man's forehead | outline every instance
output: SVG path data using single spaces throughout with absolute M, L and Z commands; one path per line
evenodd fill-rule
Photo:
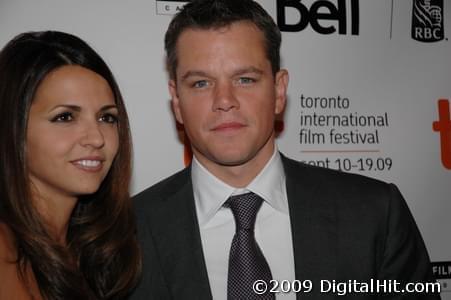
M 242 69 L 265 70 L 270 66 L 270 62 L 267 56 L 264 36 L 260 29 L 253 23 L 246 21 L 238 21 L 224 26 L 219 27 L 203 28 L 195 27 L 185 29 L 180 35 L 177 41 L 176 48 L 176 55 L 177 59 L 175 71 L 179 79 L 188 77 L 188 75 L 201 71 L 207 73 L 211 76 L 221 70 L 231 76 L 241 72 Z
M 225 24 L 218 24 L 207 27 L 196 26 L 188 27 L 181 31 L 177 39 L 177 45 L 181 38 L 188 35 L 191 36 L 196 36 L 210 34 L 214 34 L 212 35 L 218 34 L 218 35 L 227 33 L 231 30 L 236 28 L 240 28 L 240 31 L 249 30 L 255 31 L 256 34 L 260 34 L 263 38 L 263 33 L 253 22 L 245 20 L 241 20 Z

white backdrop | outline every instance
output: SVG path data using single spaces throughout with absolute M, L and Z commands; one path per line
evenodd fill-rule
M 451 278 L 451 171 L 441 160 L 440 134 L 433 130 L 433 122 L 438 120 L 438 99 L 451 99 L 451 46 L 447 36 L 451 33 L 451 4 L 449 0 L 369 0 L 305 0 L 301 2 L 309 13 L 309 20 L 315 20 L 315 7 L 328 2 L 329 8 L 320 7 L 318 12 L 330 14 L 335 9 L 340 20 L 319 20 L 315 30 L 309 23 L 303 31 L 283 32 L 282 63 L 290 72 L 289 102 L 285 115 L 285 127 L 278 139 L 279 148 L 287 155 L 296 159 L 375 177 L 398 185 L 409 205 L 426 242 L 432 261 L 445 262 L 434 269 L 437 275 Z M 172 14 L 183 2 L 147 0 L 129 2 L 117 0 L 0 0 L 0 45 L 2 46 L 18 33 L 33 30 L 60 30 L 79 35 L 98 51 L 111 67 L 123 92 L 130 118 L 134 143 L 134 174 L 132 188 L 133 195 L 183 167 L 183 144 L 179 141 L 170 108 L 164 69 L 163 36 Z M 413 2 L 430 14 L 422 20 L 434 20 L 443 34 L 443 40 L 428 43 L 415 40 L 411 37 Z M 308 16 L 293 7 L 282 8 L 286 1 L 260 0 L 261 4 L 277 19 L 277 6 L 287 14 L 277 22 L 294 25 Z M 442 278 L 443 299 L 451 299 L 451 280 Z M 319 34 L 318 26 L 335 28 L 331 34 Z M 351 133 L 359 136 L 360 140 L 345 142 Z M 359 119 L 358 126 L 344 123 Z

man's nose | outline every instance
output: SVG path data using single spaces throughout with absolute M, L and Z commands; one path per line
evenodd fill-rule
M 215 111 L 228 111 L 232 109 L 239 109 L 239 102 L 236 95 L 233 84 L 228 82 L 218 82 L 215 88 L 214 93 L 214 100 L 212 110 Z

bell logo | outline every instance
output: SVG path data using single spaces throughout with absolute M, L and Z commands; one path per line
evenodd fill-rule
M 313 30 L 321 34 L 331 34 L 337 31 L 336 25 L 338 25 L 338 34 L 343 35 L 347 34 L 348 21 L 347 10 L 347 4 L 349 4 L 351 13 L 350 19 L 351 35 L 359 35 L 359 0 L 340 0 L 332 1 L 320 0 L 314 1 L 312 5 L 308 9 L 301 1 L 303 0 L 277 0 L 277 22 L 281 31 L 290 32 L 298 32 L 303 30 L 310 24 Z M 288 22 L 287 17 L 287 12 L 288 10 L 299 15 L 299 17 L 296 22 Z
M 451 169 L 451 126 L 450 107 L 449 100 L 445 99 L 439 99 L 438 104 L 439 120 L 434 122 L 433 123 L 433 130 L 440 133 L 441 153 L 441 158 L 443 166 L 447 169 Z
M 443 20 L 443 0 L 413 0 L 412 23 L 412 27 L 411 32 L 412 38 L 418 41 L 425 42 L 434 42 L 439 41 L 444 39 Z

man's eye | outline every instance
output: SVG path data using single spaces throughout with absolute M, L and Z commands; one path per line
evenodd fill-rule
M 51 122 L 68 122 L 73 121 L 73 117 L 72 113 L 68 112 L 64 112 L 64 113 L 59 114 L 52 119 Z
M 241 77 L 238 79 L 238 83 L 241 84 L 250 84 L 255 82 L 256 80 L 252 78 L 248 77 Z
M 201 80 L 194 82 L 193 85 L 194 88 L 202 88 L 208 86 L 208 82 L 205 80 Z
M 114 124 L 118 122 L 118 117 L 115 115 L 108 113 L 109 114 L 105 114 L 100 117 L 99 121 L 107 123 Z

